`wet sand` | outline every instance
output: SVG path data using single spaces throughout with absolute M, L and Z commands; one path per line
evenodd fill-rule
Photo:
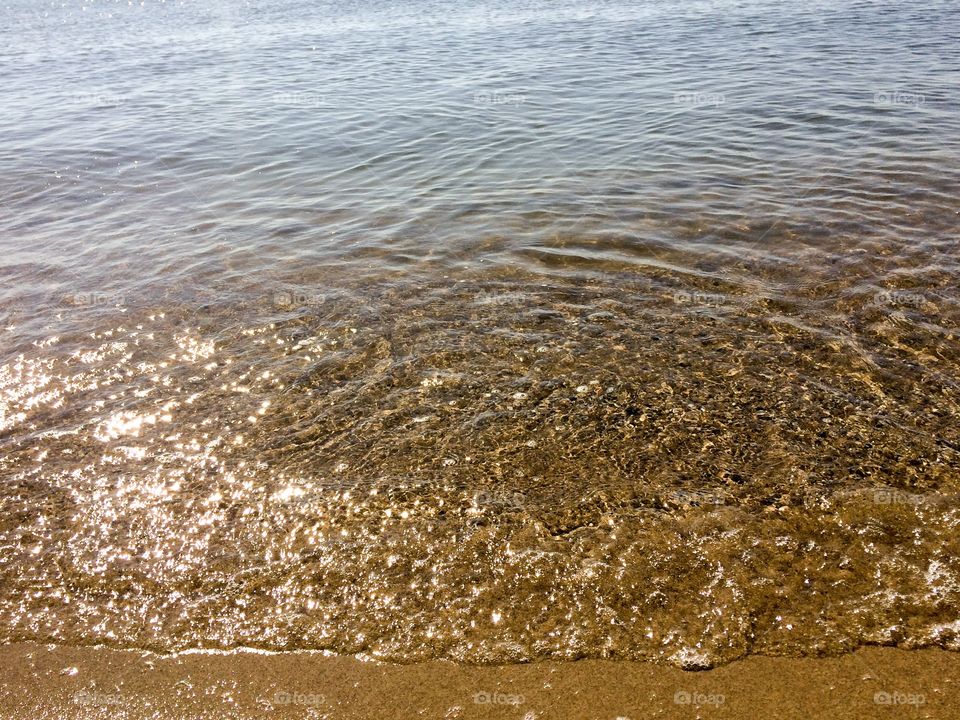
M 960 655 L 937 649 L 906 651 L 892 648 L 864 648 L 855 653 L 829 658 L 751 657 L 707 671 L 695 672 L 646 663 L 601 661 L 549 662 L 501 666 L 468 666 L 445 662 L 399 665 L 317 653 L 263 654 L 251 651 L 226 654 L 189 653 L 164 657 L 137 651 L 13 644 L 0 647 L 0 716 L 11 720 L 53 718 L 538 718 L 782 718 L 957 718 L 960 707 Z

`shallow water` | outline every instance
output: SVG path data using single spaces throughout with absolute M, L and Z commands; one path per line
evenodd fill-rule
M 0 61 L 6 69 L 0 100 L 0 639 L 177 649 L 196 647 L 318 648 L 409 661 L 442 656 L 472 662 L 623 656 L 700 667 L 751 654 L 835 653 L 867 643 L 960 648 L 960 299 L 957 249 L 960 125 L 958 3 L 623 2 L 309 3 L 298 0 L 239 3 L 10 3 L 0 9 Z

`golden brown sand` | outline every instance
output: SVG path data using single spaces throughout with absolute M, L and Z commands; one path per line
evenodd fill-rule
M 907 651 L 890 648 L 867 648 L 845 656 L 821 659 L 753 657 L 701 673 L 637 662 L 589 661 L 498 666 L 462 666 L 447 662 L 396 665 L 317 653 L 262 654 L 250 651 L 221 654 L 194 653 L 167 657 L 136 651 L 15 644 L 0 648 L 0 717 L 12 720 L 87 718 L 439 718 L 596 718 L 604 720 L 651 718 L 847 719 L 852 718 L 960 718 L 960 655 L 940 650 Z

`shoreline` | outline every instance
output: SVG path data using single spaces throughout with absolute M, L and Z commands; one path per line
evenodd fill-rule
M 188 652 L 166 657 L 143 651 L 19 643 L 0 646 L 0 717 L 11 720 L 50 718 L 388 718 L 510 718 L 536 720 L 555 718 L 637 719 L 642 718 L 799 718 L 869 719 L 887 717 L 954 719 L 960 703 L 960 654 L 940 649 L 904 650 L 886 647 L 867 647 L 847 655 L 819 658 L 752 656 L 710 670 L 692 671 L 644 662 L 596 660 L 493 666 L 465 666 L 443 660 L 401 665 L 316 652 L 266 653 L 243 651 L 224 653 Z

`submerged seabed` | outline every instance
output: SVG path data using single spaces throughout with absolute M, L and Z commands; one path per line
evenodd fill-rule
M 406 287 L 394 282 L 312 295 L 291 285 L 239 302 L 83 309 L 103 330 L 87 333 L 66 309 L 57 334 L 24 350 L 0 368 L 2 469 L 0 611 L 3 639 L 175 649 L 191 647 L 319 648 L 405 661 L 444 657 L 473 662 L 512 662 L 538 658 L 621 657 L 706 666 L 752 653 L 802 654 L 844 651 L 864 643 L 960 648 L 956 610 L 960 592 L 958 357 L 956 305 L 939 297 L 891 311 L 888 297 L 851 298 L 847 269 L 780 299 L 713 283 L 681 288 L 671 271 L 575 282 L 498 274 Z

